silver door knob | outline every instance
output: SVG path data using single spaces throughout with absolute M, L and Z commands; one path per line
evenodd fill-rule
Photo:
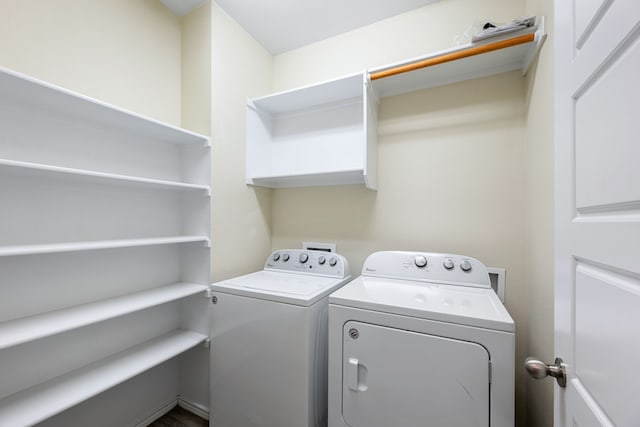
M 530 357 L 526 359 L 524 364 L 526 369 L 530 376 L 536 379 L 542 379 L 548 376 L 555 377 L 558 384 L 562 388 L 566 387 L 567 377 L 566 370 L 566 366 L 561 358 L 556 358 L 553 364 L 549 364 L 534 358 Z

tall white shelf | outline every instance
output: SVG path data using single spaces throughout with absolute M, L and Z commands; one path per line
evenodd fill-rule
M 208 342 L 208 286 L 210 279 L 210 147 L 209 138 L 126 111 L 0 67 L 0 241 L 0 425 L 22 426 L 44 421 L 150 369 L 176 369 L 164 363 L 189 351 L 208 351 L 203 344 Z M 168 389 L 164 394 L 177 396 L 181 390 Z M 206 366 L 193 366 L 206 372 Z
M 510 34 L 429 54 L 333 80 L 249 100 L 247 108 L 246 131 L 246 177 L 249 184 L 274 188 L 344 184 L 362 184 L 371 189 L 377 189 L 377 105 L 380 99 L 409 92 L 497 74 L 514 70 L 522 70 L 523 74 L 527 72 L 546 38 L 544 17 L 539 17 L 535 26 Z

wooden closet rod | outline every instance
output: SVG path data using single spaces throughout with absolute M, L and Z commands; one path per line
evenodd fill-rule
M 436 65 L 461 59 L 481 54 L 534 41 L 535 33 L 528 34 L 496 42 L 446 54 L 435 57 L 429 58 L 412 63 L 376 72 L 370 74 L 370 79 L 375 80 Z

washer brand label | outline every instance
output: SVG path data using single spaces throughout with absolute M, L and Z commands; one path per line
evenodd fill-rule
M 373 268 L 365 267 L 365 271 L 368 272 L 376 272 L 377 270 Z

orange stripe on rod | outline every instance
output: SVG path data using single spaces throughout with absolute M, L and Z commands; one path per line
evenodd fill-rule
M 370 79 L 375 80 L 436 65 L 461 59 L 485 53 L 534 41 L 535 34 L 531 33 L 517 37 L 459 51 L 423 60 L 370 74 Z

